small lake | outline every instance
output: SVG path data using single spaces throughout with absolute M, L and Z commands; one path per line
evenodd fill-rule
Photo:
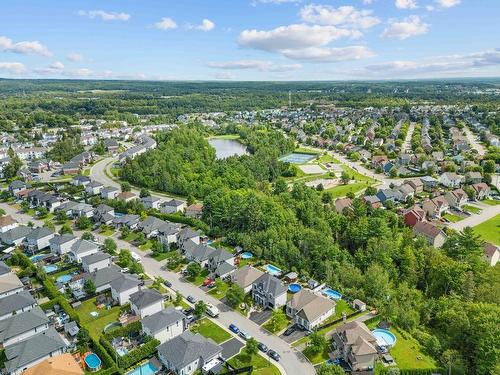
M 216 159 L 224 159 L 234 155 L 239 156 L 248 154 L 247 147 L 236 140 L 230 139 L 222 139 L 215 138 L 211 139 L 208 139 L 208 143 L 215 149 L 216 153 Z

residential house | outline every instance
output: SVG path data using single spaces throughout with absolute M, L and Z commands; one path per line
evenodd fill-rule
M 195 262 L 199 264 L 202 268 L 207 266 L 209 260 L 211 256 L 215 251 L 215 249 L 205 244 L 197 244 L 191 241 L 187 241 L 184 245 L 182 249 L 185 259 L 189 262 Z
M 36 306 L 26 311 L 12 316 L 2 320 L 0 320 L 0 345 L 4 348 L 29 338 L 39 333 L 48 329 L 50 320 L 49 319 L 40 307 Z
M 209 258 L 207 268 L 217 277 L 223 278 L 228 276 L 231 273 L 236 270 L 234 259 L 235 259 L 233 254 L 221 248 L 216 248 L 214 252 L 211 253 Z
M 79 239 L 73 243 L 68 254 L 71 260 L 75 262 L 82 263 L 82 258 L 96 253 L 99 251 L 99 245 L 93 242 L 83 239 Z
M 475 194 L 475 198 L 478 200 L 486 199 L 489 197 L 491 190 L 489 186 L 485 183 L 478 183 L 472 185 L 472 189 L 473 189 Z
M 446 200 L 444 196 L 439 196 L 432 199 L 426 199 L 423 203 L 423 209 L 429 217 L 438 218 L 442 216 L 449 208 L 449 204 L 447 200 Z
M 28 311 L 33 308 L 37 305 L 36 301 L 28 291 L 22 290 L 20 292 L 7 296 L 1 299 L 0 306 L 0 321 L 10 317 L 14 315 L 18 315 L 24 312 Z
M 419 179 L 413 179 L 411 180 L 406 180 L 405 179 L 404 184 L 410 185 L 412 187 L 415 194 L 418 194 L 423 192 L 423 182 Z
M 20 292 L 24 289 L 24 285 L 20 280 L 15 273 L 10 272 L 3 274 L 0 278 L 0 299 L 2 299 L 9 296 Z
M 138 224 L 137 228 L 143 232 L 147 238 L 150 238 L 158 236 L 160 228 L 167 224 L 166 222 L 153 216 L 149 216 L 143 221 L 138 223 Z
M 482 182 L 482 176 L 480 172 L 476 172 L 472 171 L 471 172 L 467 172 L 465 175 L 465 179 L 467 183 L 471 184 L 480 183 Z
M 130 298 L 131 307 L 133 312 L 142 319 L 148 316 L 155 314 L 163 309 L 163 302 L 164 298 L 159 292 L 154 289 L 144 289 L 136 292 L 130 295 L 129 300 Z
M 414 198 L 414 194 L 415 194 L 414 190 L 412 186 L 408 184 L 404 184 L 397 188 L 397 189 L 401 194 L 401 198 L 403 202 L 407 202 L 410 199 Z
M 468 199 L 468 196 L 463 189 L 455 189 L 455 190 L 448 192 L 444 196 L 448 203 L 450 207 L 456 208 L 457 209 L 461 209 L 462 206 L 467 203 Z
M 351 208 L 352 203 L 352 199 L 348 198 L 338 198 L 335 202 L 335 209 L 337 213 L 343 213 L 345 209 L 350 208 Z
M 146 209 L 159 209 L 161 201 L 160 198 L 156 197 L 149 195 L 151 196 L 142 197 L 141 200 L 142 203 Z
M 46 227 L 39 227 L 34 229 L 25 237 L 25 246 L 28 251 L 32 253 L 39 251 L 46 248 L 50 246 L 50 240 L 55 236 L 54 232 L 50 229 Z
M 182 375 L 191 375 L 211 361 L 221 356 L 223 348 L 215 343 L 212 339 L 208 339 L 198 334 L 194 334 L 189 331 L 185 331 L 181 334 L 171 339 L 158 346 L 157 350 L 159 359 L 166 368 L 174 373 Z
M 177 244 L 178 242 L 178 237 L 181 230 L 181 225 L 177 223 L 173 223 L 166 221 L 158 230 L 158 234 L 157 239 L 163 244 L 169 246 L 174 243 Z
M 72 178 L 72 184 L 76 186 L 85 186 L 91 182 L 91 181 L 90 177 L 81 175 L 78 175 Z
M 231 281 L 239 286 L 244 290 L 245 294 L 249 293 L 252 289 L 252 286 L 254 282 L 264 275 L 264 273 L 258 269 L 250 265 L 246 265 L 236 270 L 231 275 Z
M 500 258 L 500 248 L 492 243 L 486 242 L 484 245 L 484 258 L 490 266 L 494 267 L 498 262 Z
M 423 190 L 429 192 L 431 192 L 435 190 L 436 189 L 439 182 L 438 180 L 430 176 L 424 176 L 419 179 L 422 181 L 423 185 Z
M 86 280 L 92 280 L 96 288 L 96 293 L 100 293 L 111 288 L 111 282 L 116 279 L 121 277 L 123 274 L 120 268 L 112 264 L 110 267 L 99 269 L 91 273 L 87 273 L 80 277 L 75 279 L 70 282 L 70 286 L 73 290 L 77 290 L 82 289 Z
M 172 199 L 172 200 L 165 202 L 160 205 L 160 212 L 163 213 L 167 214 L 171 214 L 179 212 L 184 212 L 187 206 L 186 202 L 175 199 Z
M 14 180 L 14 181 L 10 183 L 8 188 L 11 195 L 16 196 L 20 191 L 25 190 L 31 187 L 31 185 L 24 182 L 25 181 L 18 180 Z
M 286 314 L 299 326 L 310 332 L 334 314 L 336 305 L 334 301 L 314 293 L 305 289 L 301 289 L 299 292 L 295 293 L 291 299 L 286 304 Z
M 464 178 L 461 176 L 453 172 L 445 172 L 441 174 L 439 178 L 439 182 L 444 186 L 450 188 L 459 188 L 462 183 Z
M 85 256 L 81 258 L 83 270 L 86 272 L 92 272 L 109 267 L 111 264 L 111 257 L 109 254 L 99 251 L 98 252 Z
M 122 192 L 117 195 L 116 199 L 121 200 L 127 202 L 129 202 L 135 199 L 137 199 L 137 195 L 135 193 L 128 191 L 124 192 Z
M 131 230 L 135 230 L 137 227 L 139 223 L 140 219 L 139 215 L 130 214 L 126 214 L 122 216 L 118 216 L 113 219 L 112 224 L 118 229 L 125 227 L 129 228 Z
M 103 188 L 104 190 L 104 185 L 99 182 L 95 181 L 92 181 L 86 185 L 85 188 L 85 192 L 89 195 L 99 195 Z
M 416 223 L 413 227 L 413 231 L 415 235 L 421 235 L 425 237 L 430 245 L 437 248 L 441 247 L 445 242 L 447 238 L 446 234 L 438 227 L 431 223 L 425 221 L 421 221 Z
M 116 278 L 110 283 L 111 291 L 112 298 L 120 304 L 121 306 L 128 303 L 132 295 L 139 292 L 139 288 L 141 283 L 137 276 L 125 273 L 122 273 L 121 277 Z
M 83 375 L 84 371 L 81 366 L 70 353 L 65 353 L 63 354 L 53 356 L 55 357 L 50 357 L 44 360 L 38 364 L 26 370 L 21 374 L 26 375 Z
M 382 205 L 379 198 L 375 195 L 368 195 L 368 196 L 361 197 L 363 201 L 372 208 L 375 209 L 382 207 Z
M 253 301 L 258 305 L 264 308 L 275 309 L 284 306 L 287 301 L 287 287 L 276 277 L 267 273 L 265 273 L 253 283 L 251 291 Z
M 104 145 L 107 151 L 113 155 L 115 155 L 118 153 L 119 149 L 119 144 L 117 140 L 113 139 L 107 139 L 105 140 L 104 141 Z
M 202 217 L 203 211 L 203 204 L 201 203 L 193 203 L 186 208 L 185 213 L 185 214 L 187 217 L 196 218 L 198 219 Z
M 376 347 L 377 341 L 372 333 L 364 323 L 356 321 L 351 321 L 336 328 L 333 335 L 332 352 L 332 357 L 343 359 L 349 366 L 352 373 L 359 373 L 372 372 L 375 366 L 375 361 L 378 357 L 378 353 Z
M 62 235 L 56 235 L 49 240 L 49 245 L 52 253 L 56 254 L 61 255 L 67 254 L 71 249 L 72 245 L 76 242 L 78 238 L 71 234 L 64 234 Z
M 61 167 L 61 171 L 63 175 L 71 175 L 76 174 L 81 172 L 81 167 L 79 163 L 67 162 L 68 163 L 64 163 Z
M 4 233 L 10 230 L 15 228 L 19 226 L 18 222 L 14 219 L 13 219 L 11 215 L 5 215 L 1 217 L 0 218 L 0 233 Z
M 12 375 L 20 375 L 23 371 L 32 367 L 47 359 L 61 354 L 65 352 L 67 346 L 61 337 L 54 328 L 50 328 L 42 332 L 37 334 L 26 340 L 21 341 L 6 348 L 5 353 L 6 360 L 4 364 L 8 373 Z
M 421 221 L 425 221 L 426 217 L 426 213 L 423 209 L 416 205 L 414 205 L 414 206 L 410 208 L 403 213 L 403 217 L 406 225 L 410 227 L 414 227 L 416 223 Z
M 186 316 L 180 311 L 172 307 L 169 307 L 149 316 L 145 317 L 141 322 L 143 332 L 147 335 L 155 338 L 162 344 L 182 334 L 187 328 Z
M 120 191 L 118 188 L 114 187 L 103 187 L 105 188 L 101 189 L 100 195 L 102 199 L 115 199 L 118 195 Z
M 112 224 L 114 219 L 115 219 L 115 213 L 114 208 L 111 207 L 105 204 L 99 204 L 95 209 L 93 213 L 93 220 L 97 223 L 103 225 L 110 225 Z
M 9 246 L 19 246 L 23 242 L 26 237 L 33 230 L 29 227 L 25 226 L 19 226 L 0 234 L 0 238 L 1 242 Z
M 187 226 L 182 229 L 179 232 L 177 238 L 178 236 L 178 247 L 182 249 L 184 244 L 185 243 L 189 241 L 193 242 L 197 244 L 200 244 L 200 233 L 198 230 L 194 230 Z
M 397 202 L 402 200 L 402 193 L 399 191 L 395 189 L 380 189 L 376 194 L 376 195 L 379 199 L 381 203 L 385 203 L 387 201 Z

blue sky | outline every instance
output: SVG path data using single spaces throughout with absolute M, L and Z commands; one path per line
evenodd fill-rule
M 75 1 L 3 0 L 0 4 L 0 77 L 21 78 L 84 78 L 182 80 L 330 80 L 500 76 L 500 1 L 496 0 L 269 0 L 138 0 Z

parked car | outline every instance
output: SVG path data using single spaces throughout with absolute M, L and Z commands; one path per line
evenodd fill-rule
M 170 288 L 171 286 L 172 288 L 172 283 L 166 280 L 162 283 L 165 285 L 165 286 Z
M 186 316 L 189 315 L 193 314 L 194 312 L 194 308 L 187 308 L 183 310 L 183 312 Z
M 214 283 L 214 280 L 210 279 L 212 278 L 208 278 L 203 281 L 203 286 L 208 286 Z
M 196 301 L 196 300 L 193 296 L 189 295 L 188 297 L 187 295 L 187 300 L 192 303 L 195 303 Z
M 230 324 L 229 327 L 230 331 L 231 331 L 236 334 L 238 334 L 240 332 L 239 328 L 235 325 L 234 324 Z
M 238 335 L 246 341 L 248 340 L 253 337 L 247 333 L 248 332 L 240 331 Z
M 280 359 L 280 355 L 276 352 L 273 350 L 269 350 L 267 354 L 273 359 L 278 362 Z
M 288 327 L 285 331 L 283 335 L 285 336 L 289 336 L 290 335 L 294 332 L 295 332 L 295 331 L 297 327 L 295 325 L 291 325 L 293 326 Z
M 219 311 L 218 308 L 209 303 L 207 303 L 206 306 L 206 314 L 214 318 L 218 316 L 219 315 Z
M 269 350 L 267 346 L 264 344 L 260 342 L 259 342 L 257 346 L 258 346 L 259 350 L 260 350 L 264 353 L 265 353 Z

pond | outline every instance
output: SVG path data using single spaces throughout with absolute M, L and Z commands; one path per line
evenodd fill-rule
M 248 153 L 246 146 L 236 140 L 230 139 L 223 139 L 213 138 L 208 140 L 208 143 L 215 149 L 216 153 L 216 159 L 224 159 L 234 155 L 239 156 L 243 155 L 247 155 Z

